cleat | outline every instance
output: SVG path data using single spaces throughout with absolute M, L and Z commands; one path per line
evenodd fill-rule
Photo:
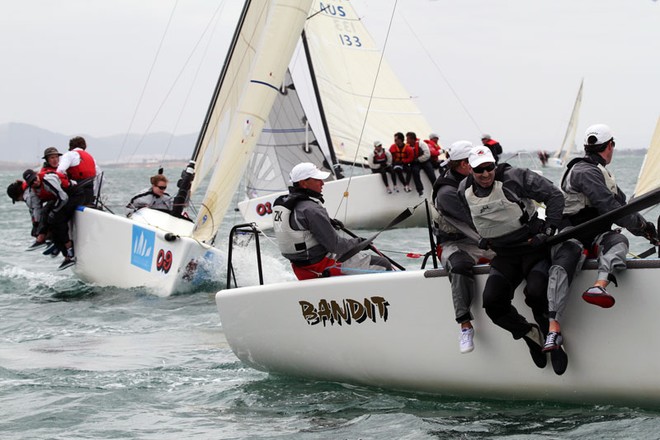
M 591 304 L 599 306 L 603 308 L 611 308 L 615 303 L 615 299 L 610 295 L 607 292 L 603 287 L 597 286 L 593 286 L 585 291 L 582 295 L 583 300 Z
M 547 358 L 546 354 L 542 351 L 542 347 L 544 343 L 542 337 L 541 333 L 538 326 L 534 324 L 530 324 L 531 328 L 527 334 L 523 336 L 523 338 L 527 345 L 529 349 L 530 354 L 536 366 L 540 368 L 544 368 L 547 364 Z
M 459 342 L 460 353 L 465 354 L 473 351 L 474 347 L 473 343 L 474 329 L 472 328 L 464 328 L 461 332 Z
M 75 258 L 72 258 L 66 257 L 63 262 L 62 262 L 58 268 L 58 270 L 63 270 L 68 268 L 76 264 L 76 262 Z
M 45 242 L 40 242 L 36 241 L 25 250 L 27 251 L 32 251 L 44 248 L 44 247 L 48 246 L 49 243 Z

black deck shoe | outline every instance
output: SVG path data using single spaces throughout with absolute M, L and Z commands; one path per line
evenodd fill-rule
M 29 246 L 26 250 L 27 251 L 33 251 L 44 248 L 44 247 L 48 246 L 49 243 L 45 242 L 46 241 L 42 242 L 35 241 L 34 243 Z
M 546 354 L 542 350 L 544 343 L 539 327 L 535 324 L 531 324 L 531 329 L 527 334 L 523 336 L 523 338 L 529 348 L 530 354 L 536 366 L 540 368 L 544 368 L 547 364 L 547 358 Z
M 566 353 L 560 345 L 558 348 L 554 349 L 550 352 L 551 361 L 554 372 L 558 375 L 562 375 L 566 371 L 568 363 L 568 357 Z
M 76 262 L 75 258 L 69 258 L 67 256 L 58 268 L 58 270 L 63 270 L 72 266 L 76 264 Z

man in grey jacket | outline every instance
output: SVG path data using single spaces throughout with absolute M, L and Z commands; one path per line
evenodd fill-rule
M 295 166 L 290 174 L 292 184 L 287 195 L 278 197 L 273 204 L 273 225 L 280 251 L 284 257 L 290 260 L 295 274 L 301 280 L 326 276 L 343 275 L 392 270 L 390 263 L 386 258 L 360 252 L 343 262 L 336 261 L 340 256 L 359 245 L 361 238 L 344 238 L 337 233 L 334 226 L 341 227 L 339 222 L 331 218 L 322 204 L 324 200 L 322 196 L 323 181 L 330 173 L 319 170 L 314 164 L 305 162 Z

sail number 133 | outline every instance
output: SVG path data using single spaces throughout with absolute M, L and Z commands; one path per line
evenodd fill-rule
M 361 47 L 362 45 L 360 39 L 357 35 L 339 34 L 340 40 L 342 45 L 349 46 Z

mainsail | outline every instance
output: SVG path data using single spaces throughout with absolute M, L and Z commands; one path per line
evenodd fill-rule
M 396 131 L 415 131 L 419 138 L 425 138 L 432 130 L 410 95 L 402 85 L 389 65 L 382 56 L 382 51 L 378 48 L 349 1 L 339 0 L 321 10 L 317 10 L 315 5 L 305 31 L 317 82 L 335 154 L 341 163 L 365 163 L 364 158 L 373 150 L 373 140 L 382 140 L 386 146 Z M 325 3 L 318 3 L 321 9 Z
M 566 132 L 560 148 L 556 152 L 553 157 L 557 159 L 561 159 L 562 164 L 566 164 L 570 160 L 570 156 L 579 154 L 580 152 L 577 147 L 575 141 L 581 104 L 584 79 L 582 79 L 576 98 Z
M 660 187 L 660 159 L 660 118 L 659 116 L 653 136 L 640 171 L 638 179 L 634 193 L 634 197 L 638 197 L 656 188 Z
M 288 176 L 292 168 L 300 162 L 312 162 L 320 168 L 324 168 L 331 172 L 331 167 L 321 149 L 305 115 L 296 89 L 288 69 L 284 83 L 276 99 L 246 171 L 246 190 L 248 197 L 257 197 L 286 190 L 290 184 Z
M 271 1 L 248 1 L 241 16 L 241 20 L 203 126 L 198 143 L 197 175 L 193 183 L 192 191 L 198 188 L 205 175 L 214 170 L 195 225 L 193 238 L 205 242 L 212 242 L 244 172 L 249 159 L 284 79 L 285 73 L 311 6 L 311 0 L 275 0 Z

